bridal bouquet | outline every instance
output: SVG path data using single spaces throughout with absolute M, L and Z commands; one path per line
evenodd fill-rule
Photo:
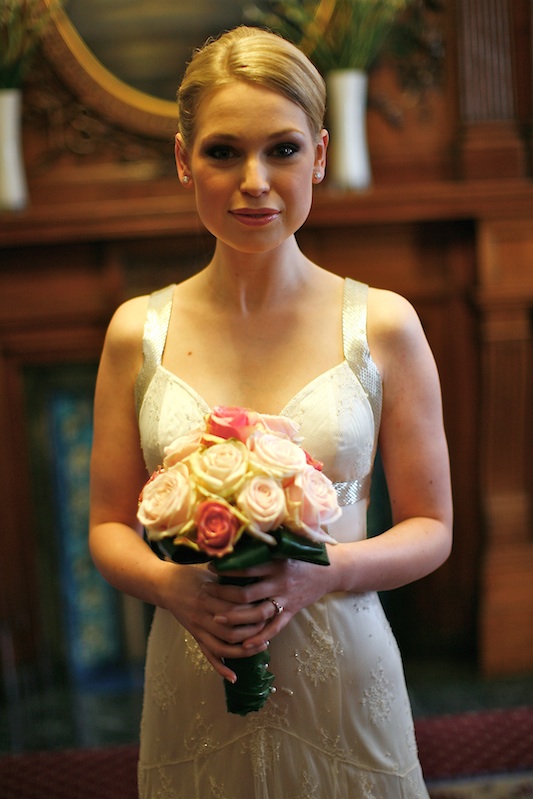
M 260 414 L 242 407 L 218 407 L 206 416 L 204 428 L 178 438 L 166 448 L 163 464 L 148 480 L 139 499 L 138 516 L 153 547 L 177 563 L 213 562 L 222 582 L 244 584 L 235 577 L 224 577 L 225 572 L 246 568 L 276 558 L 293 558 L 324 565 L 329 563 L 324 543 L 336 543 L 323 528 L 341 515 L 334 486 L 321 470 L 322 466 L 300 446 L 296 426 L 286 417 Z M 267 671 L 270 656 L 266 651 L 246 658 L 226 661 L 238 676 L 235 686 L 225 681 L 228 711 L 242 715 L 262 707 L 272 690 L 273 675 Z

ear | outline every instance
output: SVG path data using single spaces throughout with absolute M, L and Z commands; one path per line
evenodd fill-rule
M 320 183 L 324 178 L 326 167 L 326 154 L 329 141 L 329 134 L 326 129 L 322 129 L 319 135 L 316 146 L 314 166 L 313 169 L 313 183 Z
M 175 137 L 175 157 L 177 172 L 181 183 L 189 186 L 192 180 L 190 170 L 187 151 L 186 151 L 181 134 L 177 133 Z

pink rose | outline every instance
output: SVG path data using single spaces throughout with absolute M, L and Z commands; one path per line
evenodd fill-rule
M 218 436 L 224 439 L 235 438 L 245 443 L 249 436 L 257 427 L 260 421 L 260 415 L 253 411 L 236 406 L 216 406 L 213 411 L 206 419 L 206 430 L 208 434 Z
M 306 456 L 304 451 L 295 443 L 284 437 L 265 432 L 257 432 L 248 440 L 248 445 L 251 451 L 251 460 L 252 466 L 272 477 L 279 480 L 284 480 L 292 477 L 306 467 Z
M 186 466 L 179 463 L 171 469 L 159 471 L 153 475 L 143 488 L 137 515 L 140 522 L 145 528 L 150 539 L 155 540 L 180 534 L 192 526 L 191 518 L 194 493 L 190 483 L 188 470 Z
M 331 543 L 337 543 L 320 526 L 330 524 L 339 518 L 342 512 L 338 505 L 337 494 L 330 480 L 320 471 L 311 466 L 306 466 L 303 472 L 295 477 L 294 481 L 285 489 L 288 514 L 286 525 L 295 532 L 300 532 L 314 541 L 323 541 Z
M 197 532 L 196 542 L 200 550 L 211 556 L 221 557 L 233 551 L 234 546 L 239 539 L 244 527 L 243 521 L 236 513 L 234 508 L 223 500 L 207 499 L 199 504 L 196 510 L 195 521 Z
M 196 431 L 194 432 L 177 438 L 169 445 L 165 449 L 165 457 L 163 462 L 165 467 L 169 468 L 188 457 L 192 453 L 197 450 L 201 443 L 203 438 L 203 431 Z
M 323 464 L 322 462 L 317 460 L 311 456 L 308 452 L 305 452 L 307 464 L 311 466 L 319 471 L 323 471 Z
M 271 544 L 275 544 L 275 538 L 265 535 L 268 531 L 278 529 L 286 515 L 286 504 L 284 491 L 272 477 L 255 476 L 246 482 L 237 499 L 237 505 L 250 522 L 247 530 L 253 535 Z
M 232 439 L 192 453 L 188 462 L 191 473 L 196 480 L 199 486 L 209 492 L 225 498 L 231 497 L 240 487 L 248 471 L 248 451 L 245 445 L 240 441 Z
M 261 414 L 261 421 L 267 431 L 286 437 L 293 441 L 298 440 L 298 427 L 292 420 L 287 417 L 270 415 L 266 414 Z

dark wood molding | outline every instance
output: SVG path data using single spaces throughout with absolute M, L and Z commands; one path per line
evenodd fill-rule
M 457 4 L 459 92 L 459 109 L 460 117 L 458 158 L 459 174 L 465 179 L 522 177 L 528 174 L 528 161 L 523 133 L 517 120 L 517 69 L 522 66 L 513 57 L 515 45 L 515 21 L 511 9 L 516 0 L 462 0 Z

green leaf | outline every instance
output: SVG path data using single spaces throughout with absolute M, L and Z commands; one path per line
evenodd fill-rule
M 172 538 L 164 538 L 150 543 L 155 552 L 161 556 L 168 557 L 176 563 L 185 565 L 203 563 L 209 562 L 212 559 L 203 552 L 185 544 L 176 545 Z
M 272 559 L 272 548 L 267 544 L 251 537 L 247 535 L 243 535 L 235 547 L 233 552 L 213 562 L 218 573 L 233 570 L 238 570 L 261 564 Z
M 311 541 L 282 527 L 271 533 L 279 543 L 274 552 L 274 556 L 300 560 L 320 565 L 329 565 L 329 560 L 325 544 Z
M 270 657 L 268 650 L 246 658 L 232 659 L 225 659 L 225 664 L 237 674 L 237 682 L 233 684 L 224 679 L 224 685 L 226 696 L 226 704 L 228 712 L 244 716 L 251 712 L 260 710 L 264 705 L 272 691 L 272 684 L 275 678 L 268 668 Z

